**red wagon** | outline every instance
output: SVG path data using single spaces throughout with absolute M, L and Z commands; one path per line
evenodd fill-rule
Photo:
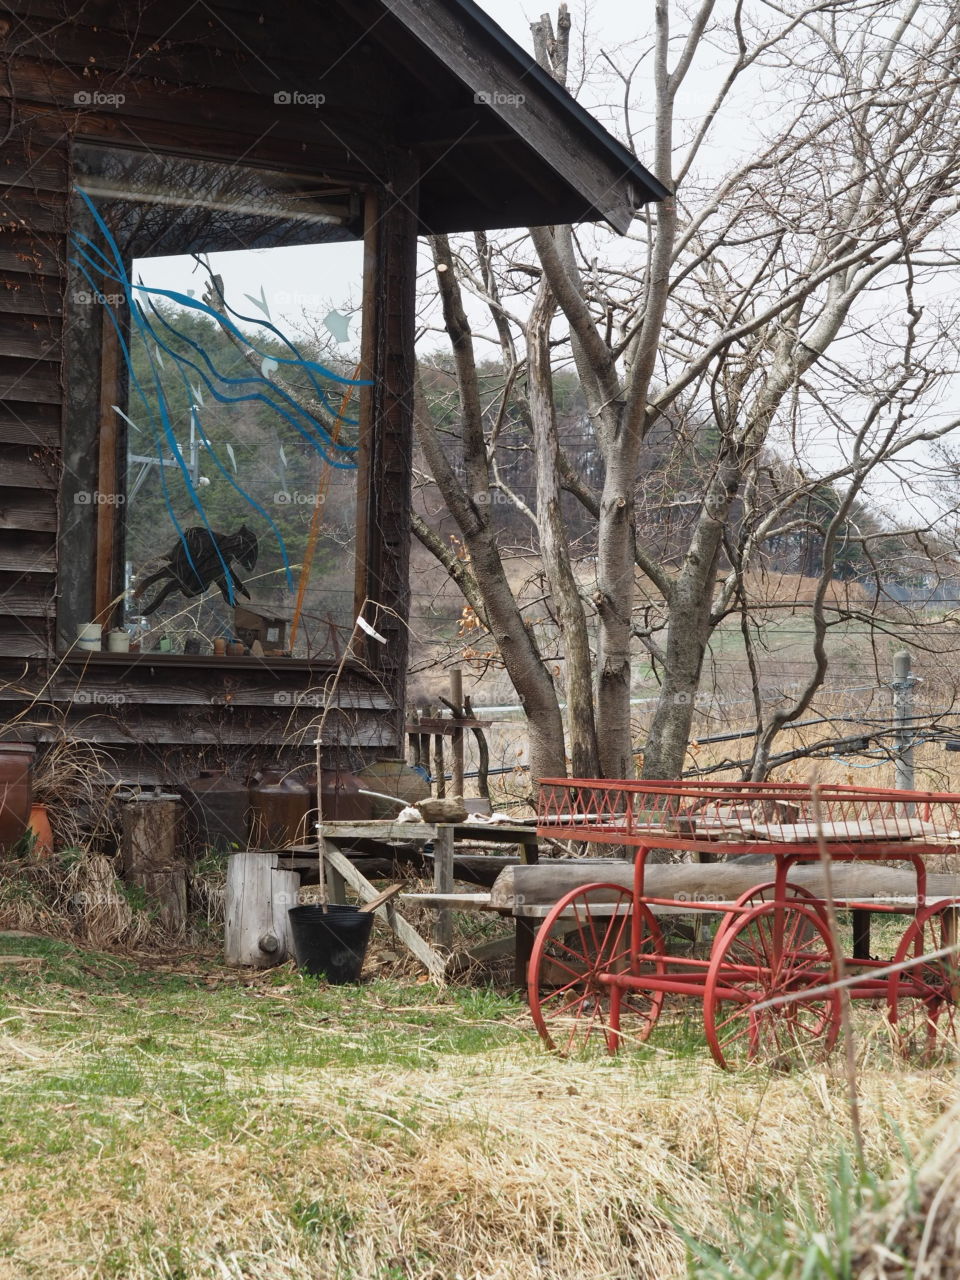
M 956 952 L 958 897 L 927 898 L 926 859 L 960 846 L 960 795 L 896 791 L 827 784 L 771 783 L 635 782 L 548 778 L 541 783 L 538 834 L 548 837 L 636 848 L 633 887 L 598 882 L 572 890 L 555 903 L 538 931 L 528 971 L 529 1003 L 539 1033 L 548 1045 L 565 1053 L 600 1036 L 610 1051 L 648 1038 L 670 993 L 702 998 L 706 1038 L 716 1062 L 727 1068 L 752 1059 L 786 1064 L 815 1060 L 831 1050 L 840 1029 L 840 993 L 823 989 L 837 979 L 839 958 L 825 900 L 790 880 L 791 867 L 821 859 L 820 840 L 827 846 L 830 862 L 904 862 L 915 873 L 915 892 L 891 901 L 870 894 L 837 900 L 838 909 L 910 917 L 890 958 L 873 959 L 859 947 L 843 963 L 855 981 L 847 990 L 855 998 L 883 1001 L 901 1047 L 929 1058 L 956 1052 L 960 974 Z M 774 861 L 764 878 L 734 901 L 696 901 L 648 896 L 644 889 L 646 858 L 653 848 L 724 855 L 761 854 Z M 658 913 L 716 913 L 717 922 L 708 956 L 680 955 L 668 947 Z M 944 950 L 949 953 L 887 974 L 880 970 Z

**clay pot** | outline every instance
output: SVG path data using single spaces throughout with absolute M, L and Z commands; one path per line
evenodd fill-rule
M 23 836 L 28 826 L 32 803 L 32 771 L 36 747 L 28 744 L 7 742 L 0 744 L 0 850 L 11 850 Z
M 32 804 L 28 822 L 28 830 L 34 834 L 33 852 L 35 857 L 42 859 L 50 858 L 53 853 L 53 834 L 46 808 L 43 804 Z

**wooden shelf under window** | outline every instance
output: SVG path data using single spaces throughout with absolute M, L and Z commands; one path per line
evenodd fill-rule
M 60 660 L 78 666 L 88 665 L 130 668 L 143 665 L 155 667 L 212 669 L 225 671 L 258 669 L 276 673 L 333 670 L 338 666 L 338 660 L 333 658 L 315 659 L 276 657 L 177 654 L 152 652 L 140 653 L 115 653 L 107 651 L 93 652 L 75 650 L 61 656 Z M 345 663 L 345 670 L 355 673 L 363 673 L 363 667 L 355 662 Z

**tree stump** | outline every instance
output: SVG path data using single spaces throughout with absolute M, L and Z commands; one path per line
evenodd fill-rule
M 228 860 L 225 905 L 225 960 L 228 965 L 267 968 L 284 963 L 293 953 L 288 911 L 299 903 L 300 878 L 297 872 L 278 869 L 277 853 L 248 851 L 231 855 Z
M 122 873 L 125 882 L 142 890 L 150 907 L 156 910 L 162 927 L 171 935 L 181 935 L 185 929 L 187 914 L 187 881 L 186 866 L 177 853 L 177 841 L 182 805 L 179 796 L 165 794 L 140 796 L 123 805 L 121 853 Z

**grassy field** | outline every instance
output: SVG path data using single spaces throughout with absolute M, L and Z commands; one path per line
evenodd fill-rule
M 586 1280 L 850 1275 L 845 1221 L 856 1209 L 860 1188 L 850 1172 L 847 1109 L 839 1053 L 828 1067 L 792 1075 L 720 1072 L 707 1059 L 696 1016 L 675 1012 L 641 1052 L 564 1061 L 541 1052 L 519 997 L 486 990 L 373 981 L 358 988 L 328 988 L 287 968 L 252 977 L 186 957 L 170 964 L 85 950 L 34 936 L 0 935 L 0 1276 L 7 1280 L 290 1280 Z M 872 1178 L 879 1182 L 916 1163 L 925 1131 L 956 1098 L 953 1073 L 906 1068 L 891 1056 L 877 1013 L 861 1011 L 858 1046 L 865 1139 Z

